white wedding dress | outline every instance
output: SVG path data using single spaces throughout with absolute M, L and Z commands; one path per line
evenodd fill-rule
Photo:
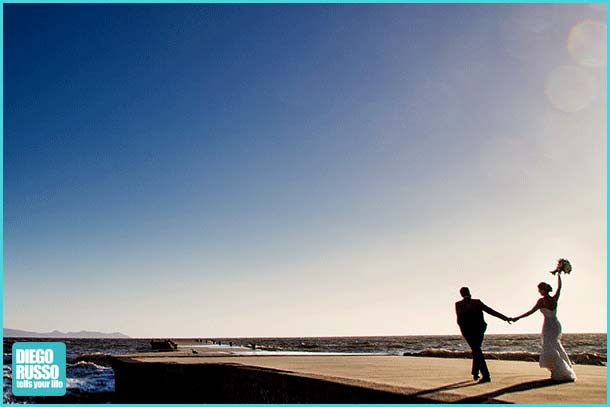
M 542 331 L 542 349 L 539 362 L 540 367 L 549 369 L 551 372 L 551 379 L 558 381 L 573 381 L 577 379 L 568 356 L 560 341 L 562 330 L 561 325 L 556 314 L 558 309 L 552 310 L 545 308 L 540 308 L 541 311 L 544 316 L 544 321 Z

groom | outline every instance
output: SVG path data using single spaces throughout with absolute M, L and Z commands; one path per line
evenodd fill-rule
M 507 322 L 510 324 L 510 319 L 504 315 L 494 310 L 487 306 L 478 299 L 472 299 L 470 292 L 468 287 L 461 287 L 460 292 L 463 299 L 455 304 L 458 324 L 462 334 L 472 350 L 473 361 L 472 368 L 472 374 L 475 381 L 479 379 L 479 371 L 482 376 L 478 383 L 483 383 L 492 382 L 481 347 L 487 325 L 483 316 L 483 311 Z

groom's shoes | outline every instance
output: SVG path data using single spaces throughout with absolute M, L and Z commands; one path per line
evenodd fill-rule
M 480 383 L 487 383 L 491 382 L 491 378 L 489 377 L 483 377 L 477 382 Z
M 478 381 L 480 376 L 479 376 L 478 372 L 477 374 L 473 374 L 473 377 L 474 381 Z

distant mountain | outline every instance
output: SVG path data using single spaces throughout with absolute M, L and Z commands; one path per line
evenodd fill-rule
M 51 332 L 41 333 L 7 328 L 3 328 L 3 336 L 6 337 L 29 338 L 104 338 L 108 339 L 111 338 L 115 339 L 129 338 L 129 336 L 118 332 L 106 333 L 91 331 L 65 332 L 66 333 L 55 330 Z

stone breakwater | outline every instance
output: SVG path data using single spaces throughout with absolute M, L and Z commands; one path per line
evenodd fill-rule
M 418 352 L 405 352 L 402 356 L 425 357 L 452 358 L 471 358 L 472 355 L 470 351 L 453 351 L 441 349 L 428 349 Z M 485 352 L 486 359 L 538 362 L 539 358 L 539 353 L 525 352 Z M 601 366 L 606 366 L 606 357 L 595 353 L 580 353 L 570 355 L 571 362 L 575 364 Z

